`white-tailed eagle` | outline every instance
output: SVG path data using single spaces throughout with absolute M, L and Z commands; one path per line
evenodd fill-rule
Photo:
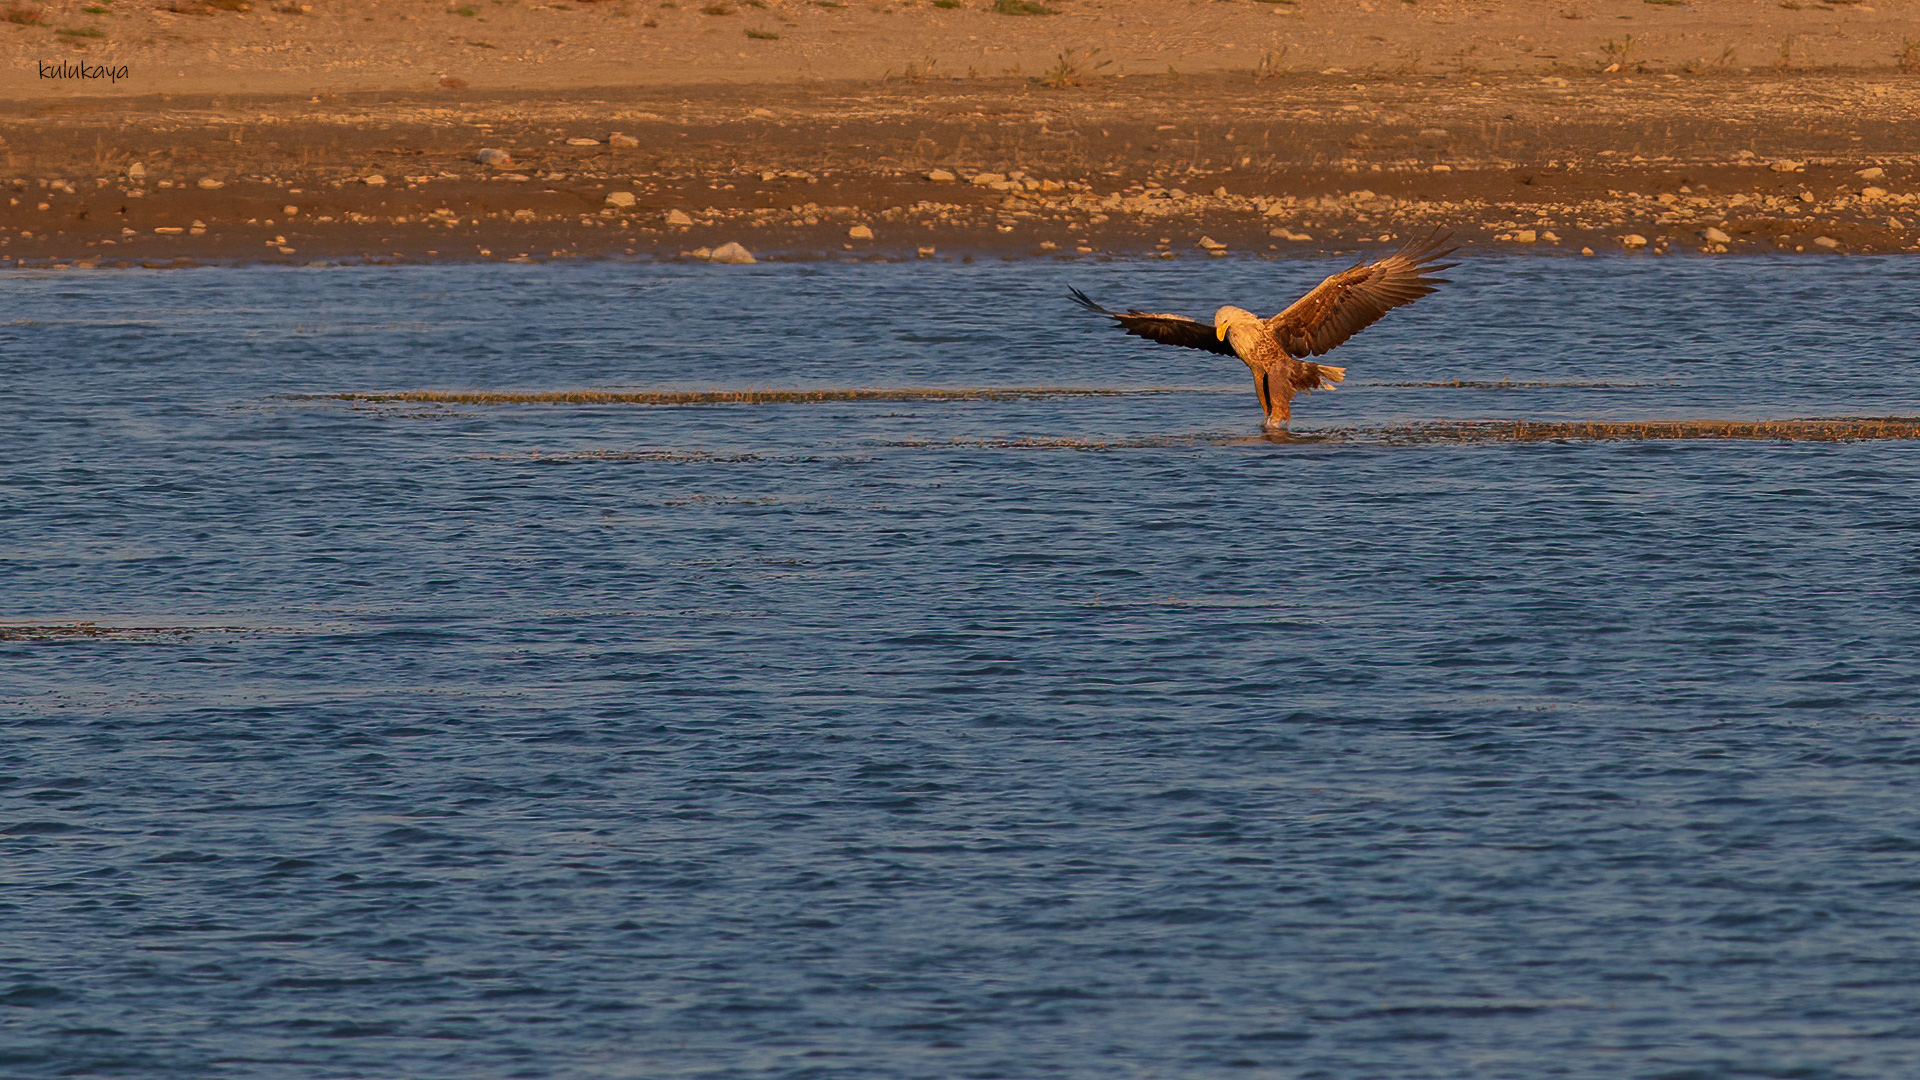
M 1458 264 L 1437 261 L 1454 252 L 1450 234 L 1436 233 L 1424 240 L 1412 240 L 1392 255 L 1333 274 L 1277 315 L 1264 319 L 1234 305 L 1218 308 L 1211 325 L 1184 316 L 1131 310 L 1124 313 L 1107 310 L 1076 289 L 1070 290 L 1079 305 L 1112 319 L 1127 332 L 1155 342 L 1238 356 L 1251 369 L 1269 430 L 1286 427 L 1294 394 L 1332 388 L 1344 378 L 1345 368 L 1298 359 L 1325 354 L 1392 310 L 1431 293 L 1448 280 L 1430 275 Z

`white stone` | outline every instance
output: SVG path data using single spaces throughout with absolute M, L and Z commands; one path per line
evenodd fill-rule
M 600 145 L 599 140 L 581 137 L 575 137 L 566 139 L 566 144 L 570 146 L 595 146 Z
M 980 173 L 971 177 L 969 183 L 980 186 L 990 186 L 994 184 L 1005 183 L 1007 178 L 1004 174 L 992 173 Z
M 605 206 L 619 208 L 632 208 L 636 203 L 635 197 L 632 193 L 623 191 L 609 192 L 604 199 Z
M 1776 172 L 1794 172 L 1802 170 L 1805 166 L 1805 162 L 1788 159 L 1778 159 L 1769 164 L 1769 170 Z
M 1877 167 L 1871 167 L 1857 171 L 1856 176 L 1864 180 L 1875 180 L 1883 178 L 1886 175 L 1884 169 Z
M 494 167 L 504 167 L 510 165 L 512 160 L 510 154 L 503 150 L 492 148 L 483 148 L 474 155 L 474 160 L 478 163 Z
M 1226 249 L 1227 245 L 1215 240 L 1209 236 L 1203 236 L 1197 241 L 1196 246 L 1202 249 L 1213 251 Z
M 1624 247 L 1631 248 L 1641 248 L 1647 246 L 1648 242 L 1647 238 L 1639 234 L 1627 234 L 1620 239 Z
M 367 176 L 363 179 L 363 183 L 368 186 L 383 186 L 388 182 L 383 175 L 377 174 Z
M 924 174 L 926 180 L 931 182 L 942 183 L 954 182 L 957 178 L 953 172 L 943 169 L 933 169 Z
M 128 168 L 126 174 L 130 179 L 136 180 L 143 179 L 147 174 L 144 165 L 140 162 L 134 162 Z
M 1516 231 L 1513 235 L 1513 240 L 1518 243 L 1531 244 L 1537 242 L 1537 234 L 1535 230 L 1529 229 Z
M 848 232 L 848 238 L 858 240 L 870 240 L 875 237 L 871 228 L 865 225 L 855 225 L 850 228 Z
M 1861 199 L 1869 201 L 1879 200 L 1887 198 L 1889 193 L 1886 189 L 1873 186 L 1865 187 L 1861 192 Z
M 1449 165 L 1441 164 L 1437 164 L 1431 167 L 1431 171 L 1436 173 L 1451 172 L 1451 168 Z
M 1725 244 L 1731 242 L 1731 236 L 1718 228 L 1714 227 L 1708 227 L 1699 233 L 1702 238 L 1712 244 Z
M 619 133 L 614 133 L 608 137 L 607 143 L 610 147 L 622 149 L 630 149 L 639 147 L 639 140 L 635 137 Z
M 664 218 L 666 224 L 673 226 L 689 226 L 693 224 L 691 217 L 682 210 L 676 209 L 667 212 Z
M 1815 245 L 1826 249 L 1833 250 L 1839 247 L 1841 242 L 1834 238 L 1827 236 L 1818 236 L 1812 241 Z
M 708 257 L 711 262 L 726 264 L 736 264 L 740 265 L 753 264 L 756 260 L 749 250 L 737 242 L 729 242 L 714 249 Z
M 282 209 L 283 216 L 291 217 L 297 215 L 299 208 L 293 205 L 285 205 Z
M 224 182 L 210 177 L 199 179 L 198 184 L 199 188 L 211 190 L 224 187 Z

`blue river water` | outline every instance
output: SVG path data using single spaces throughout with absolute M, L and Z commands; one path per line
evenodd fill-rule
M 1207 315 L 1223 300 L 1273 311 L 1337 264 L 1229 260 L 1162 262 L 261 268 L 0 275 L 0 418 L 0 1030 L 0 1075 L 38 1077 L 1291 1078 L 1882 1078 L 1912 1074 L 1920 1037 L 1920 444 L 1722 441 L 1492 444 L 1264 441 L 1249 379 L 1233 359 L 1147 345 L 1070 306 L 1068 283 L 1106 302 Z M 1296 429 L 1358 429 L 1432 418 L 1776 418 L 1920 413 L 1920 261 L 1896 259 L 1473 259 L 1443 289 L 1343 346 L 1346 385 L 1296 401 Z M 1131 396 L 701 405 L 375 403 L 332 393 L 981 386 L 1157 387 Z

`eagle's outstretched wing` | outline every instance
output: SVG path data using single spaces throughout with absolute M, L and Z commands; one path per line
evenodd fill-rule
M 1160 343 L 1204 350 L 1225 355 L 1235 355 L 1232 346 L 1219 338 L 1213 325 L 1179 315 L 1143 312 L 1136 309 L 1121 313 L 1105 309 L 1079 290 L 1069 287 L 1074 299 L 1084 308 L 1113 319 L 1129 333 Z
M 1286 352 L 1295 357 L 1325 354 L 1393 309 L 1434 292 L 1446 279 L 1428 275 L 1458 264 L 1437 262 L 1457 249 L 1447 245 L 1452 235 L 1437 231 L 1424 240 L 1411 240 L 1397 252 L 1370 264 L 1362 264 L 1333 275 L 1267 322 Z

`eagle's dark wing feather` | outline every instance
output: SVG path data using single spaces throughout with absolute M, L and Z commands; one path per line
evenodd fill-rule
M 1457 249 L 1447 245 L 1451 235 L 1437 231 L 1425 240 L 1412 240 L 1395 253 L 1373 263 L 1359 265 L 1333 275 L 1282 312 L 1266 321 L 1290 356 L 1323 355 L 1398 306 L 1410 303 L 1433 292 L 1448 280 L 1429 275 L 1458 264 L 1437 262 Z
M 1101 306 L 1079 290 L 1070 288 L 1073 297 L 1083 308 L 1112 319 L 1129 333 L 1158 343 L 1205 350 L 1224 355 L 1235 355 L 1232 346 L 1219 338 L 1213 325 L 1178 315 L 1130 310 L 1125 313 L 1114 312 Z

